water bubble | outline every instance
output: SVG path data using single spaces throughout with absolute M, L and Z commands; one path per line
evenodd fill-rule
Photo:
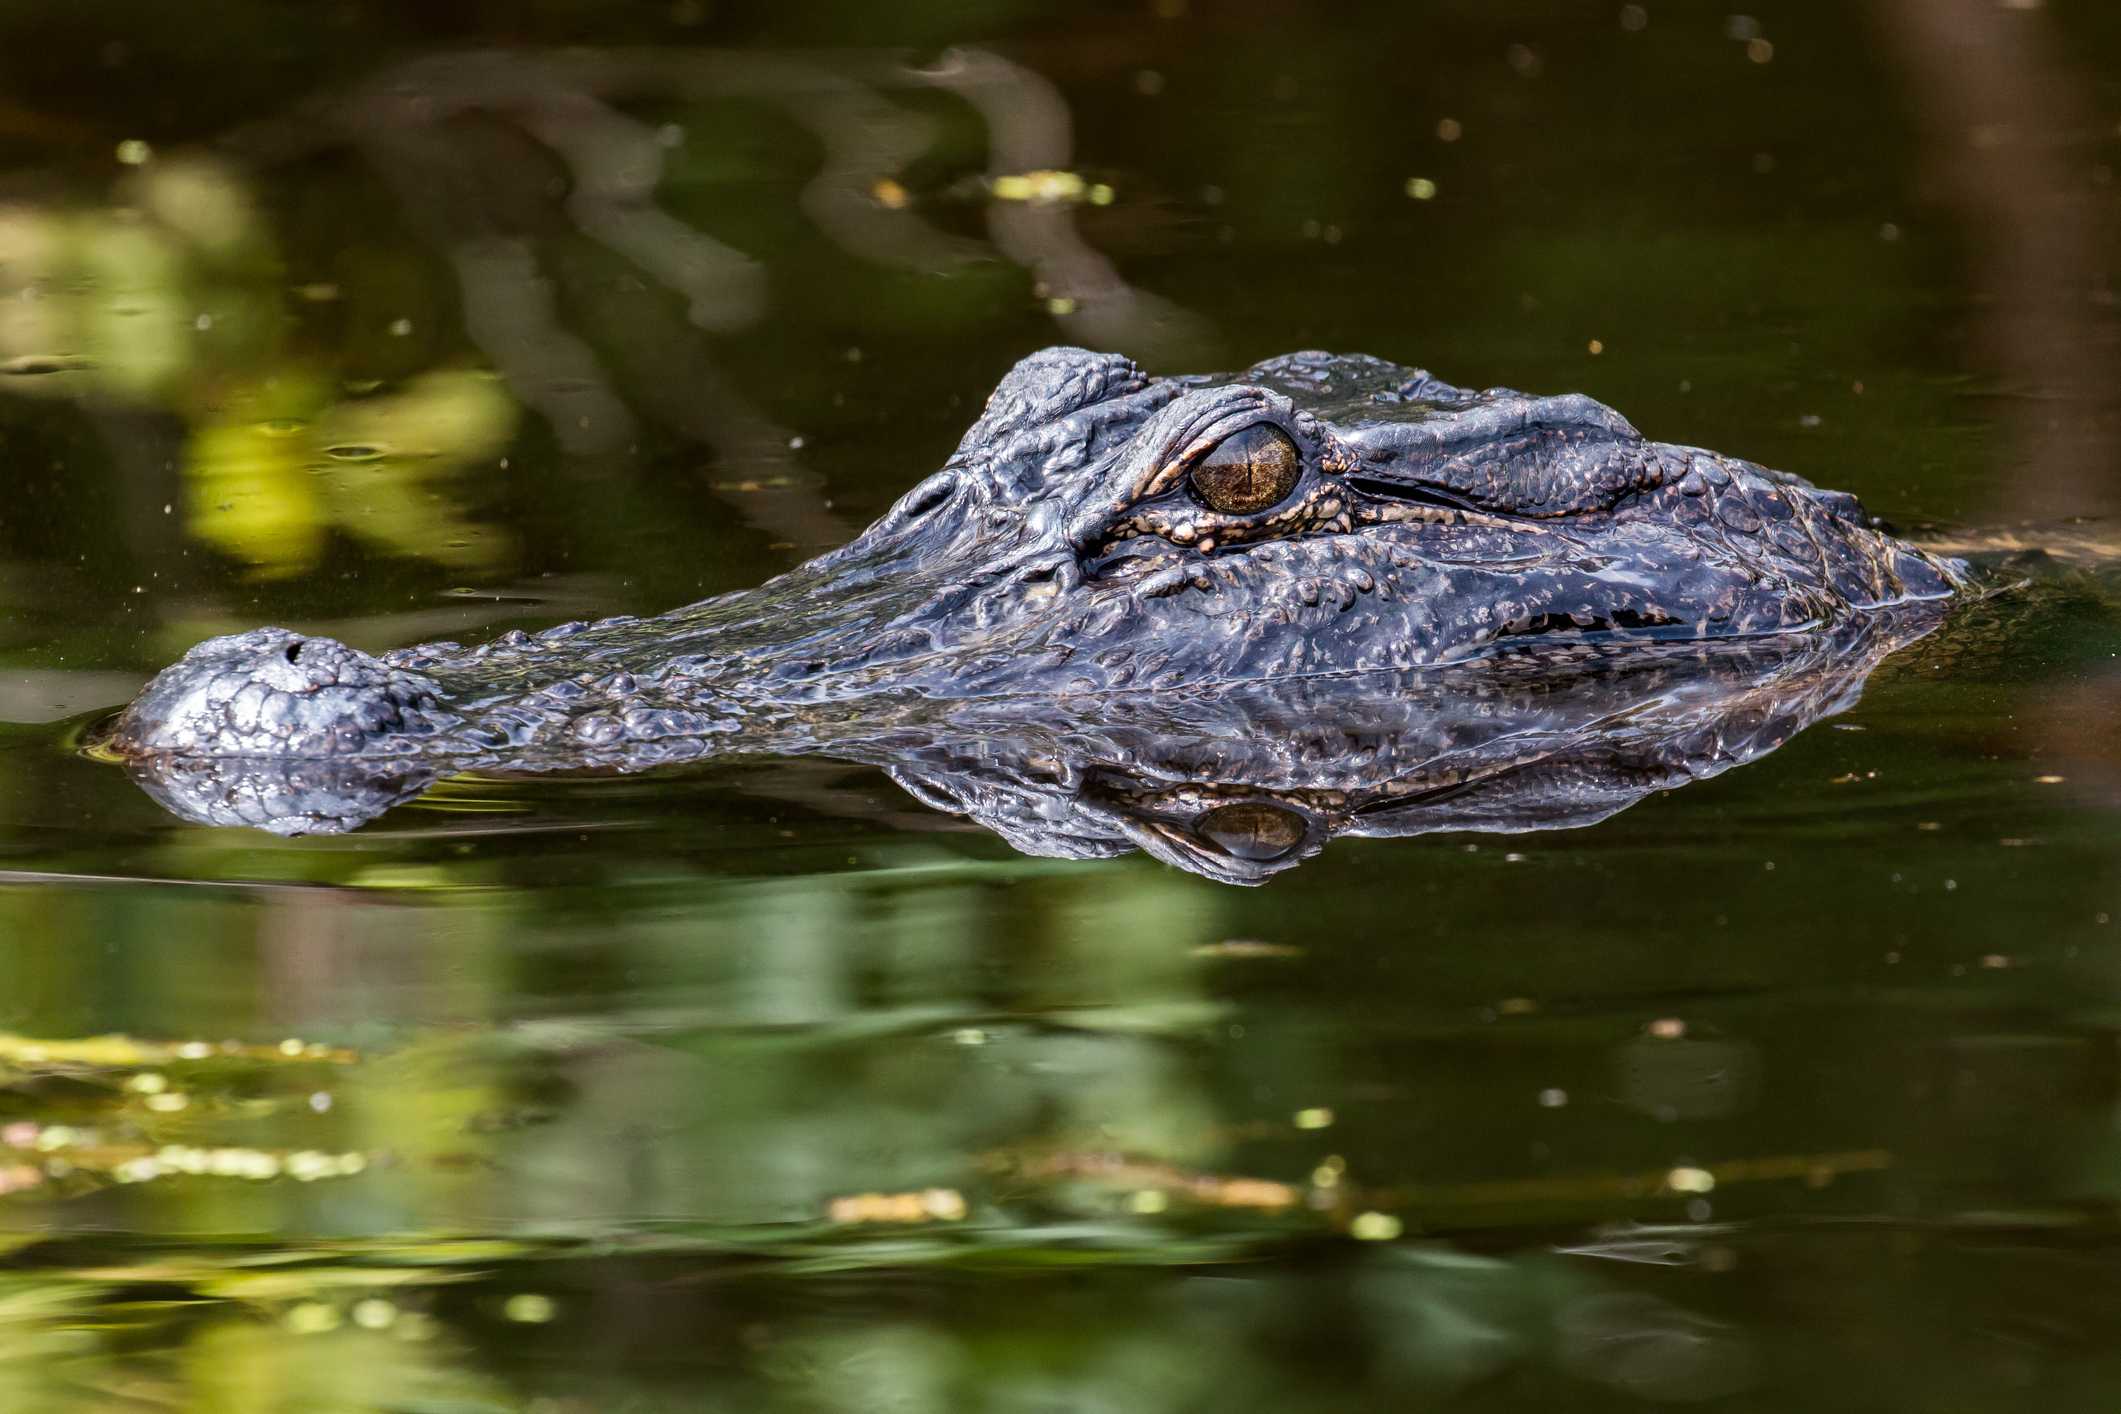
M 379 1297 L 370 1297 L 359 1301 L 352 1307 L 352 1316 L 356 1324 L 368 1330 L 385 1330 L 396 1321 L 399 1313 L 394 1303 Z
M 539 1293 L 524 1292 L 510 1296 L 504 1305 L 503 1314 L 508 1320 L 520 1323 L 539 1324 L 551 1321 L 558 1313 L 552 1298 Z
M 1391 1241 L 1402 1235 L 1404 1228 L 1402 1220 L 1393 1215 L 1372 1211 L 1357 1215 L 1350 1223 L 1349 1231 L 1352 1236 L 1361 1241 Z
M 336 1329 L 341 1323 L 340 1315 L 334 1307 L 322 1302 L 312 1301 L 298 1304 L 289 1310 L 284 1322 L 291 1332 L 299 1335 L 320 1334 Z

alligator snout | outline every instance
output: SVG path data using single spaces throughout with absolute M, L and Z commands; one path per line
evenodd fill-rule
M 129 757 L 160 755 L 315 758 L 411 751 L 454 719 L 441 706 L 438 684 L 421 674 L 397 668 L 334 639 L 301 635 L 284 629 L 264 628 L 204 641 L 155 678 L 118 719 L 109 742 L 110 750 Z

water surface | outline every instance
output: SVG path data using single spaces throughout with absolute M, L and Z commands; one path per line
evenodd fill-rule
M 414 6 L 0 14 L 0 466 L 0 1250 L 0 1402 L 10 1409 L 1351 1409 L 1453 1399 L 1473 1408 L 2107 1408 L 2117 1391 L 2121 937 L 2116 934 L 2116 325 L 2111 296 L 2121 32 L 2100 6 L 1514 4 L 1267 6 L 542 7 L 445 22 Z M 1975 547 L 2007 591 L 1885 661 L 1856 704 L 1758 759 L 1580 829 L 1340 841 L 1259 889 L 1233 889 L 1147 859 L 1043 860 L 914 801 L 873 767 L 761 759 L 609 780 L 453 780 L 350 836 L 290 839 L 182 824 L 78 745 L 89 726 L 200 636 L 274 621 L 376 648 L 669 606 L 756 581 L 860 527 L 940 461 L 1011 361 L 1054 341 L 1125 349 L 1157 372 L 1225 368 L 1302 346 L 1378 353 L 1464 384 L 1591 392 L 1657 438 L 1712 446 L 1854 491 L 1897 525 Z

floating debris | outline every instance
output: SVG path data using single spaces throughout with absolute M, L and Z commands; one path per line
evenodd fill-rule
M 1187 1170 L 1168 1164 L 1114 1153 L 1056 1153 L 1034 1158 L 1016 1170 L 1021 1177 L 1034 1180 L 1078 1179 L 1105 1183 L 1133 1190 L 1156 1189 L 1206 1206 L 1274 1212 L 1296 1207 L 1304 1195 L 1295 1185 L 1262 1178 L 1220 1175 Z
M 1199 958 L 1256 959 L 1280 959 L 1302 957 L 1305 951 L 1299 947 L 1253 939 L 1228 939 L 1217 942 L 1199 945 L 1190 950 L 1190 955 Z
M 96 360 L 80 355 L 48 354 L 26 354 L 0 361 L 0 376 L 33 376 L 94 369 L 99 366 Z
M 969 1210 L 966 1201 L 957 1190 L 944 1188 L 930 1188 L 918 1191 L 897 1193 L 863 1193 L 835 1198 L 827 1206 L 827 1219 L 839 1224 L 915 1224 L 936 1221 L 956 1222 L 963 1219 Z
M 1094 187 L 1078 173 L 1056 170 L 1035 170 L 1021 173 L 997 175 L 990 180 L 989 189 L 995 200 L 1051 204 L 1090 201 L 1096 204 L 1108 204 L 1112 197 L 1111 187 Z M 1099 189 L 1103 194 L 1103 201 L 1095 199 Z

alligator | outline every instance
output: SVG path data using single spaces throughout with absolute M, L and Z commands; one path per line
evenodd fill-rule
M 1726 663 L 1714 650 L 1771 643 L 1776 662 L 1818 662 L 1868 646 L 1928 630 L 1970 582 L 1967 566 L 1891 537 L 1851 497 L 1739 459 L 1646 439 L 1618 413 L 1587 397 L 1466 389 L 1367 355 L 1286 354 L 1234 375 L 1151 377 L 1120 356 L 1059 347 L 1027 356 L 1005 376 L 951 458 L 848 544 L 762 584 L 652 617 L 624 616 L 509 634 L 475 647 L 439 642 L 370 655 L 336 640 L 269 628 L 206 640 L 156 677 L 114 721 L 102 747 L 187 818 L 298 833 L 349 830 L 444 775 L 464 771 L 634 770 L 734 753 L 816 752 L 863 758 L 854 742 L 892 739 L 897 761 L 915 758 L 914 739 L 991 756 L 1088 721 L 1169 718 L 1272 756 L 1295 750 L 1272 722 L 1366 721 L 1379 701 L 1448 725 L 1447 697 L 1611 675 L 1616 655 Z M 1119 762 L 1147 751 L 1146 734 L 1104 743 Z

